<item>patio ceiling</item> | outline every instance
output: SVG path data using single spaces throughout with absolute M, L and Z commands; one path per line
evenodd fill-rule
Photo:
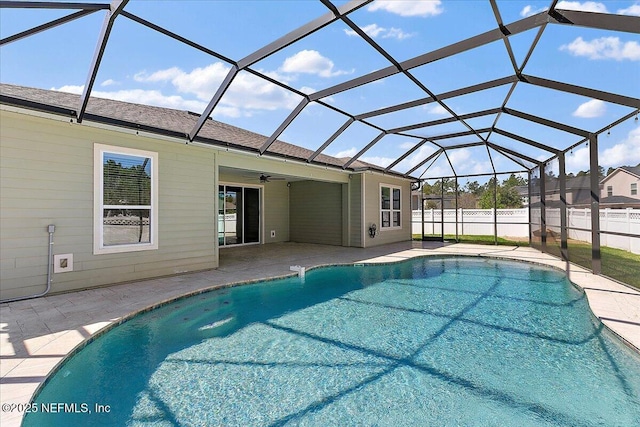
M 60 28 L 85 20 L 94 27 L 93 55 L 83 72 L 85 79 L 76 113 L 78 123 L 84 119 L 89 96 L 106 96 L 95 89 L 103 64 L 137 56 L 136 50 L 127 51 L 127 46 L 136 44 L 125 31 L 133 25 L 161 46 L 177 43 L 193 55 L 215 61 L 226 74 L 209 91 L 200 112 L 200 118 L 187 137 L 196 141 L 206 119 L 230 106 L 223 101 L 237 85 L 256 80 L 286 94 L 288 106 L 270 117 L 270 128 L 259 153 L 268 153 L 273 142 L 281 138 L 315 152 L 306 161 L 313 162 L 317 155 L 334 153 L 336 141 L 348 141 L 353 148 L 343 168 L 348 168 L 357 160 L 382 159 L 382 168 L 412 177 L 430 177 L 434 172 L 430 167 L 438 161 L 446 161 L 455 175 L 469 173 L 454 155 L 461 150 L 485 159 L 486 173 L 525 171 L 638 115 L 640 107 L 640 75 L 638 62 L 618 60 L 604 74 L 583 72 L 584 59 L 561 51 L 559 37 L 581 37 L 583 29 L 591 37 L 629 36 L 637 48 L 640 17 L 620 14 L 560 9 L 569 2 L 551 1 L 537 13 L 515 15 L 505 12 L 510 2 L 494 0 L 483 1 L 484 13 L 478 15 L 478 32 L 471 34 L 456 16 L 450 16 L 447 33 L 432 34 L 424 24 L 424 40 L 408 55 L 368 27 L 370 8 L 378 2 L 381 8 L 389 2 L 319 0 L 311 11 L 305 10 L 306 23 L 297 24 L 301 17 L 296 2 L 271 2 L 285 22 L 264 22 L 265 28 L 244 26 L 253 12 L 241 2 L 235 2 L 237 13 L 221 17 L 251 35 L 252 52 L 243 55 L 238 47 L 233 57 L 223 53 L 219 38 L 203 38 L 193 29 L 202 13 L 219 14 L 221 2 L 143 2 L 116 0 L 96 3 L 0 1 L 3 17 L 11 19 L 7 12 L 34 14 L 44 11 L 58 13 L 54 19 L 46 18 L 42 23 L 5 35 L 3 30 L 0 46 L 4 49 L 30 49 L 27 39 L 37 40 L 44 31 L 58 37 L 57 46 L 75 45 L 76 40 L 65 40 Z M 300 81 L 269 71 L 277 63 L 286 64 L 300 53 L 321 52 L 322 41 L 338 34 L 348 34 L 349 43 L 332 45 L 335 51 L 348 50 L 356 66 L 350 71 L 328 69 L 327 79 L 316 79 L 312 90 Z M 617 117 L 590 121 L 571 119 L 570 110 L 594 100 L 610 107 Z M 556 78 L 550 78 L 538 59 L 543 57 L 574 61 Z M 179 8 L 193 23 L 159 14 L 171 7 Z M 447 71 L 459 66 L 469 67 L 469 73 L 448 78 Z M 402 13 L 386 17 L 398 21 L 387 28 L 402 28 Z M 571 106 L 566 117 L 554 112 L 559 104 Z M 281 34 L 265 45 L 265 33 Z M 172 66 L 186 68 L 181 55 Z M 448 7 L 446 2 L 435 1 L 434 6 Z M 359 40 L 358 50 L 353 50 L 354 37 Z M 420 46 L 439 46 L 421 51 Z M 519 18 L 507 22 L 503 16 Z M 101 19 L 87 20 L 100 14 Z

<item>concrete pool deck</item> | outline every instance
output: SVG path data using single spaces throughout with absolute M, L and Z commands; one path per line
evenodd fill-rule
M 395 262 L 415 257 L 446 254 L 479 256 L 521 260 L 557 267 L 567 272 L 571 281 L 585 290 L 592 311 L 606 325 L 636 349 L 640 348 L 640 292 L 605 278 L 593 275 L 580 267 L 566 263 L 529 247 L 490 246 L 463 244 L 445 244 L 433 242 L 405 242 L 366 249 L 291 243 L 251 246 L 223 249 L 221 253 L 221 264 L 218 269 L 136 282 L 3 304 L 0 305 L 0 400 L 3 406 L 0 416 L 0 426 L 19 426 L 23 414 L 7 405 L 29 403 L 34 392 L 56 365 L 79 344 L 101 329 L 132 313 L 178 296 L 221 285 L 292 274 L 288 267 L 295 265 L 310 267 L 329 264 Z

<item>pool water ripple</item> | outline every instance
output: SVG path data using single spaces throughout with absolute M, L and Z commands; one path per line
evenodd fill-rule
M 617 339 L 591 315 L 584 293 L 572 286 L 562 273 L 544 267 L 508 261 L 456 257 L 419 259 L 392 265 L 323 268 L 308 272 L 305 281 L 295 278 L 236 287 L 182 300 L 135 317 L 96 339 L 64 364 L 37 396 L 37 402 L 82 402 L 110 405 L 109 414 L 27 414 L 23 425 L 120 425 L 143 426 L 188 425 L 253 426 L 403 425 L 476 426 L 640 426 L 640 357 Z

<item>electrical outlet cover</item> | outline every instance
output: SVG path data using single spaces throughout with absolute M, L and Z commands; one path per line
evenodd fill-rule
M 60 273 L 69 272 L 73 271 L 73 254 L 57 254 L 59 255 L 54 255 L 54 259 L 53 263 L 54 267 L 54 273 Z

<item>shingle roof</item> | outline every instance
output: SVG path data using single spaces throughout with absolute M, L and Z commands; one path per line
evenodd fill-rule
M 640 177 L 640 165 L 638 165 L 634 167 L 626 166 L 622 166 L 619 168 L 627 171 L 635 175 Z
M 615 195 L 613 196 L 608 196 L 600 199 L 600 205 L 611 205 L 615 204 L 620 205 L 618 204 L 633 205 L 640 205 L 640 200 L 631 197 L 619 195 Z
M 105 122 L 122 127 L 137 128 L 154 133 L 163 133 L 178 137 L 182 136 L 186 138 L 197 122 L 199 115 L 191 112 L 93 97 L 88 102 L 85 119 L 90 121 Z M 9 104 L 74 116 L 76 108 L 79 104 L 80 96 L 68 93 L 0 83 L 0 103 Z M 218 146 L 235 148 L 257 153 L 268 137 L 211 119 L 208 119 L 195 140 Z M 281 141 L 277 140 L 267 149 L 269 154 L 305 161 L 313 154 L 311 150 Z M 314 159 L 313 163 L 342 168 L 348 159 L 341 159 L 321 154 Z M 373 169 L 383 171 L 381 167 L 357 160 L 350 166 L 351 170 Z

